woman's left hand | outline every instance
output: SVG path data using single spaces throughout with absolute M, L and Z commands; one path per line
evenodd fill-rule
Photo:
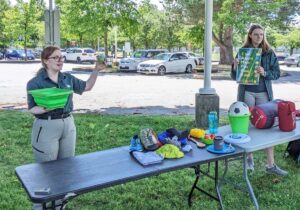
M 261 75 L 264 76 L 265 71 L 263 67 L 262 66 L 258 66 L 260 67 L 257 67 L 256 72 Z

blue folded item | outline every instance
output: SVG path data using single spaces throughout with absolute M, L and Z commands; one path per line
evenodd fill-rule
M 187 145 L 188 141 L 188 139 L 187 138 L 183 138 L 179 140 L 181 144 L 181 146 L 183 146 Z
M 169 138 L 171 138 L 171 136 L 168 132 L 164 131 L 165 132 L 158 133 L 157 138 L 158 136 L 158 139 L 162 144 L 166 144 L 168 142 L 164 139 Z
M 174 135 L 171 133 L 167 131 L 163 131 L 165 132 L 158 133 L 158 135 L 157 136 L 159 141 L 163 144 L 165 144 L 170 143 L 167 140 L 167 138 L 171 139 L 175 136 L 177 135 Z M 177 141 L 179 141 L 181 146 L 183 146 L 187 144 L 188 143 L 188 139 L 185 137 L 182 138 Z
M 133 151 L 129 153 L 140 163 L 140 164 L 144 166 L 160 163 L 163 161 L 164 157 L 161 155 L 160 155 L 153 151 L 143 152 L 137 151 Z

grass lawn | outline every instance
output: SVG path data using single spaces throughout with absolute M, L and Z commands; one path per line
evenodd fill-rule
M 195 191 L 193 199 L 193 206 L 189 208 L 186 200 L 194 179 L 194 172 L 191 168 L 178 171 L 171 172 L 148 178 L 85 194 L 76 198 L 68 204 L 68 209 L 159 209 L 218 209 L 218 203 L 197 191 Z M 163 131 L 168 128 L 173 127 L 181 130 L 194 127 L 194 116 L 117 116 L 82 114 L 75 114 L 78 135 L 76 153 L 77 155 L 111 148 L 125 145 L 129 145 L 131 137 L 142 128 L 151 127 L 157 132 Z M 27 113 L 12 111 L 0 111 L 0 209 L 10 209 L 15 210 L 22 209 L 31 209 L 31 205 L 24 190 L 17 178 L 14 171 L 15 167 L 33 162 L 33 157 L 31 149 L 30 136 L 33 117 Z M 255 172 L 250 174 L 250 179 L 260 205 L 261 209 L 272 209 L 293 210 L 299 209 L 300 190 L 300 167 L 292 160 L 282 156 L 287 144 L 276 146 L 276 162 L 283 168 L 289 171 L 289 175 L 285 178 L 266 174 L 264 169 L 266 156 L 263 151 L 256 152 L 254 156 L 255 162 Z M 222 189 L 222 195 L 226 209 L 255 209 L 248 195 L 225 184 Z M 241 160 L 230 163 L 229 179 L 241 180 Z M 201 186 L 213 191 L 213 182 L 204 177 L 200 182 Z M 227 119 L 223 119 L 222 124 L 227 123 Z

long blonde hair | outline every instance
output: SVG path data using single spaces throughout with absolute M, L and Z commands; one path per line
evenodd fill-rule
M 257 24 L 253 24 L 248 31 L 247 36 L 244 43 L 242 47 L 245 48 L 249 48 L 253 47 L 251 38 L 250 37 L 250 36 L 255 29 L 259 29 L 263 30 L 264 34 L 263 39 L 259 46 L 259 48 L 262 48 L 262 52 L 264 53 L 269 51 L 271 48 L 271 47 L 266 38 L 266 36 L 265 31 L 263 27 Z
M 51 56 L 54 51 L 59 50 L 60 50 L 60 48 L 53 46 L 49 46 L 45 48 L 44 48 L 41 54 L 41 62 L 43 67 L 38 70 L 37 74 L 38 74 L 44 70 L 45 69 L 47 69 L 47 64 L 46 66 L 45 60 L 46 60 Z

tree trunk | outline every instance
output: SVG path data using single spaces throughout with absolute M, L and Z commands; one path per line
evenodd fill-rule
M 213 32 L 213 39 L 216 44 L 220 47 L 220 60 L 219 64 L 224 64 L 231 65 L 233 60 L 233 41 L 232 43 L 233 37 L 233 28 L 231 27 L 227 27 L 229 28 L 224 29 L 222 34 L 221 32 L 219 35 L 219 37 L 217 37 Z
M 224 45 L 225 46 L 220 47 L 220 60 L 219 64 L 224 64 L 231 65 L 233 61 L 233 48 L 232 46 L 228 46 Z
M 80 46 L 79 47 L 82 47 L 83 35 L 79 33 L 79 42 Z M 77 44 L 76 48 L 77 46 L 78 48 L 78 43 Z

